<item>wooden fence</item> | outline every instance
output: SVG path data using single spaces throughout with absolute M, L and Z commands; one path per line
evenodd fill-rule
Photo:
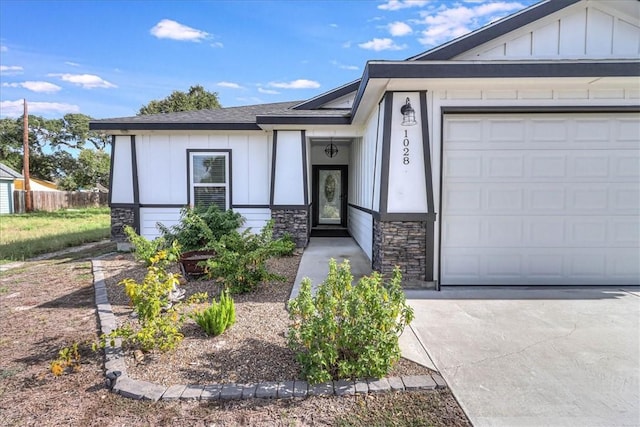
M 30 191 L 33 210 L 48 211 L 71 208 L 83 208 L 108 206 L 108 193 L 94 192 L 85 192 L 75 191 L 71 192 L 55 191 Z M 25 213 L 25 192 L 20 190 L 15 190 L 13 194 L 14 202 L 14 213 Z

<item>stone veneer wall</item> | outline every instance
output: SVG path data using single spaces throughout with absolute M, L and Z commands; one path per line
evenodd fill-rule
M 309 209 L 287 209 L 271 208 L 271 216 L 274 221 L 274 237 L 278 238 L 288 232 L 293 238 L 297 247 L 302 248 L 307 246 L 310 232 L 309 223 Z
M 373 236 L 373 268 L 383 274 L 390 274 L 396 265 L 400 267 L 404 279 L 424 281 L 426 268 L 426 222 L 418 221 L 382 221 L 374 219 Z
M 135 228 L 135 209 L 132 207 L 111 207 L 111 240 L 118 242 L 126 242 L 127 240 L 126 236 L 123 230 L 124 226 L 128 225 Z

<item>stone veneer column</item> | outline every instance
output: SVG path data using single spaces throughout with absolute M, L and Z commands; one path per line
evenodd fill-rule
M 384 275 L 391 273 L 396 265 L 400 267 L 404 279 L 424 281 L 426 269 L 426 238 L 427 234 L 426 221 L 381 221 L 374 218 L 373 237 L 373 268 Z
M 310 230 L 309 223 L 309 209 L 299 209 L 271 208 L 271 216 L 274 221 L 274 237 L 278 238 L 287 233 L 291 235 L 297 247 L 301 248 L 306 247 L 308 243 Z
M 135 209 L 132 207 L 111 207 L 111 239 L 117 243 L 127 242 L 127 238 L 123 230 L 124 226 L 128 225 L 135 228 Z

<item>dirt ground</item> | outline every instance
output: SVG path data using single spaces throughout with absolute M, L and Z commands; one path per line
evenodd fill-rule
M 107 244 L 93 249 L 60 256 L 53 259 L 28 262 L 19 267 L 0 274 L 0 424 L 8 426 L 207 426 L 273 425 L 300 426 L 327 425 L 354 426 L 387 425 L 397 426 L 408 425 L 464 426 L 471 425 L 448 390 L 381 394 L 373 396 L 314 398 L 269 401 L 257 399 L 234 402 L 145 402 L 126 399 L 112 393 L 105 387 L 101 354 L 93 352 L 88 344 L 97 338 L 97 319 L 94 306 L 92 273 L 90 259 L 113 250 L 113 245 Z M 79 371 L 55 377 L 49 371 L 50 364 L 58 355 L 59 349 L 80 342 L 81 366 Z

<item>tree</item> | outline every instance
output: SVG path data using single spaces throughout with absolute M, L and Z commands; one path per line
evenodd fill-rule
M 202 85 L 196 85 L 189 88 L 188 92 L 174 91 L 167 97 L 161 100 L 152 100 L 146 105 L 140 108 L 138 115 L 143 115 L 164 113 L 221 108 L 218 98 L 217 92 L 207 92 Z
M 74 190 L 85 188 L 92 188 L 98 183 L 107 186 L 109 177 L 109 154 L 104 151 L 109 141 L 107 135 L 88 130 L 91 117 L 81 114 L 67 114 L 61 119 L 47 119 L 37 116 L 29 115 L 30 175 L 35 178 L 58 182 L 64 190 Z M 17 171 L 23 171 L 23 118 L 5 118 L 0 120 L 0 161 Z M 79 155 L 75 157 L 71 153 L 73 149 L 80 149 Z M 84 148 L 90 143 L 95 149 Z
M 66 147 L 78 149 L 83 149 L 89 142 L 96 150 L 104 150 L 109 142 L 108 136 L 104 133 L 89 130 L 89 123 L 92 117 L 82 114 L 67 114 L 61 119 L 57 119 L 47 120 L 39 129 L 42 138 L 50 143 L 52 147 L 56 148 L 61 147 Z
M 6 118 L 0 120 L 0 161 L 15 170 L 20 172 L 23 168 L 23 119 L 21 117 L 16 119 Z M 46 121 L 42 117 L 29 115 L 29 144 L 31 157 L 30 167 L 31 175 L 37 178 L 49 179 L 48 175 L 51 170 L 51 166 L 45 166 L 46 162 L 42 161 L 41 157 L 43 157 L 42 146 L 38 138 L 37 128 Z M 37 125 L 34 127 L 30 126 L 33 124 Z

